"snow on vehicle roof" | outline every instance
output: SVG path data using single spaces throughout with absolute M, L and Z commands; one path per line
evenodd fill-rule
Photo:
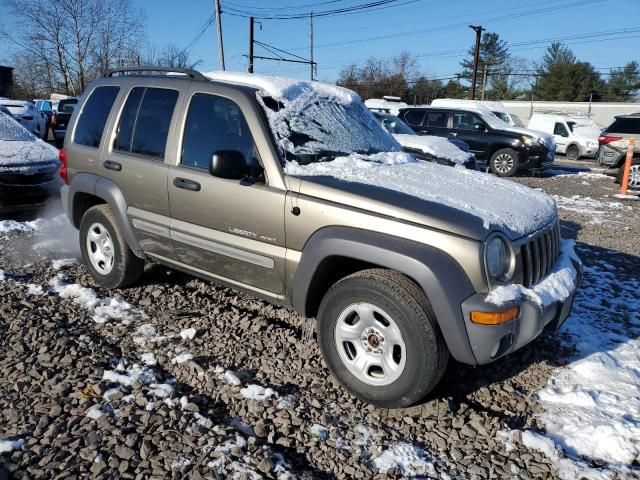
M 21 106 L 32 105 L 32 103 L 28 101 L 17 100 L 3 99 L 0 102 L 4 105 Z
M 354 101 L 360 97 L 353 91 L 334 85 L 313 81 L 308 81 L 271 76 L 251 74 L 240 72 L 215 71 L 203 74 L 208 78 L 215 81 L 253 87 L 264 92 L 273 98 L 280 101 L 287 100 L 292 100 L 299 96 L 304 92 L 312 90 L 323 96 L 327 96 L 340 99 L 346 104 Z
M 529 234 L 546 226 L 557 217 L 555 203 L 549 195 L 511 181 L 459 167 L 454 168 L 418 160 L 405 152 L 386 152 L 373 155 L 354 154 L 337 158 L 333 161 L 301 165 L 290 161 L 285 168 L 285 174 L 296 176 L 329 176 L 343 181 L 364 184 L 388 189 L 468 213 L 481 219 L 486 230 L 500 229 L 513 239 Z
M 0 113 L 0 171 L 22 172 L 31 170 L 42 164 L 49 164 L 53 162 L 58 162 L 58 150 L 46 143 L 38 139 L 12 118 L 5 114 Z

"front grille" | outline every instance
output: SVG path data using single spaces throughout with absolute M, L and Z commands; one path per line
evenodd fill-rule
M 536 284 L 549 273 L 559 256 L 560 250 L 560 234 L 558 222 L 553 228 L 548 229 L 531 239 L 521 247 L 521 255 L 523 271 L 523 285 L 528 288 Z
M 56 172 L 43 172 L 45 173 L 27 174 L 0 174 L 0 184 L 15 186 L 38 185 L 45 184 L 53 181 L 56 177 Z

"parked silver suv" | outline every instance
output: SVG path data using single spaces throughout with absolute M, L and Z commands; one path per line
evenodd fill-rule
M 540 334 L 545 327 L 558 328 L 569 314 L 581 267 L 570 242 L 561 240 L 555 204 L 546 194 L 486 174 L 419 161 L 406 152 L 381 126 L 353 92 L 333 85 L 223 72 L 204 75 L 194 71 L 167 72 L 155 68 L 113 71 L 92 83 L 80 100 L 67 130 L 61 175 L 65 181 L 62 197 L 68 216 L 80 232 L 81 248 L 88 270 L 98 283 L 110 289 L 130 285 L 140 277 L 146 260 L 159 262 L 290 307 L 307 318 L 317 318 L 319 343 L 329 368 L 344 386 L 361 399 L 387 408 L 415 404 L 434 388 L 445 371 L 449 357 L 470 365 L 488 363 L 526 344 Z

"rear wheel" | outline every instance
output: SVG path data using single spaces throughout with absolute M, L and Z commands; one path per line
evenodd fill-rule
M 356 273 L 342 279 L 332 286 L 322 300 L 318 315 L 318 337 L 321 350 L 329 368 L 341 384 L 353 394 L 364 401 L 386 408 L 407 407 L 421 400 L 436 386 L 443 374 L 449 358 L 449 352 L 437 325 L 435 316 L 425 295 L 410 279 L 397 272 L 380 269 L 372 269 Z
M 139 279 L 144 269 L 144 260 L 136 256 L 129 247 L 121 232 L 111 209 L 108 205 L 99 205 L 89 208 L 82 218 L 80 228 L 80 243 L 82 255 L 87 269 L 96 282 L 106 288 L 120 288 L 131 284 Z
M 505 148 L 506 149 L 501 149 L 495 152 L 492 156 L 489 163 L 490 170 L 497 175 L 503 177 L 509 177 L 513 176 L 517 173 L 519 166 L 519 156 L 517 152 L 511 149 Z
M 566 154 L 566 158 L 573 161 L 578 160 L 580 157 L 580 150 L 578 146 L 576 145 L 572 145 L 567 148 Z
M 640 190 L 640 159 L 633 159 L 629 174 L 628 188 L 635 190 Z M 624 172 L 624 161 L 622 165 L 618 170 L 617 181 L 620 185 L 622 183 Z

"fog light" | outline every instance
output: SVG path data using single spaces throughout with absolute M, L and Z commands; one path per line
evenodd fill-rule
M 471 321 L 478 324 L 487 325 L 499 325 L 510 321 L 516 319 L 519 313 L 519 307 L 514 307 L 508 310 L 499 312 L 491 312 L 471 311 Z

